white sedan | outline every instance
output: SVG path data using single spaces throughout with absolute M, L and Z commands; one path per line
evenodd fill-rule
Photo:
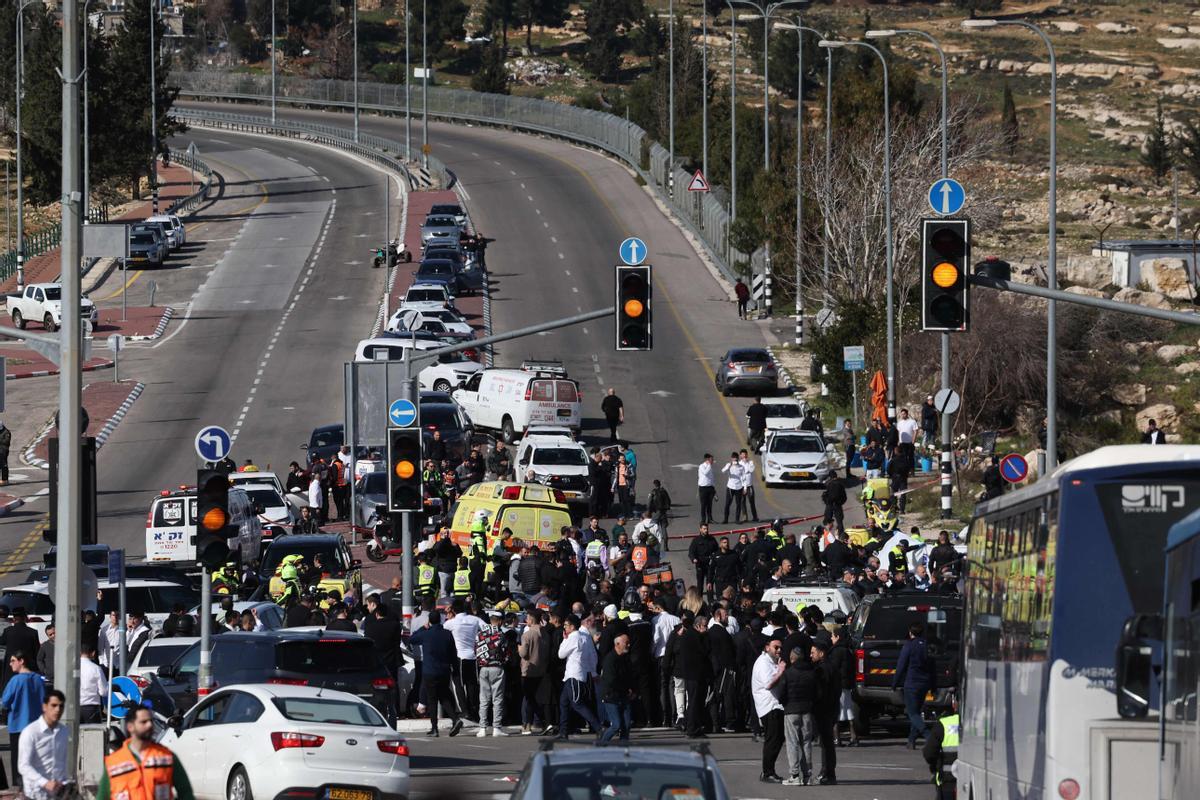
M 408 744 L 371 705 L 351 694 L 314 687 L 278 684 L 224 686 L 201 701 L 181 719 L 174 717 L 160 742 L 174 751 L 186 767 L 196 797 L 205 800 L 273 800 L 279 796 L 304 800 L 398 800 L 409 795 L 410 768 Z
M 782 397 L 765 397 L 760 400 L 766 408 L 766 426 L 768 430 L 794 430 L 799 428 L 803 420 L 808 407 L 807 402 L 790 396 Z
M 246 483 L 241 486 L 246 492 L 252 503 L 262 508 L 260 515 L 263 522 L 289 527 L 296 522 L 297 516 L 288 502 L 275 486 L 269 483 Z
M 810 431 L 769 431 L 763 450 L 763 477 L 768 486 L 824 482 L 831 471 L 839 469 L 843 464 L 844 459 L 833 444 L 827 444 L 818 433 Z
M 467 335 L 473 335 L 474 332 L 469 323 L 458 312 L 442 307 L 434 309 L 420 309 L 402 308 L 393 313 L 384 329 L 389 332 L 421 331 L 425 330 L 435 333 L 445 333 Z

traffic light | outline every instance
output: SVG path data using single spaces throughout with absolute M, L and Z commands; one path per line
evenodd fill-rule
M 80 504 L 81 544 L 86 545 L 96 544 L 98 528 L 97 521 L 96 446 L 95 437 L 81 437 L 81 469 Z M 57 542 L 58 521 L 57 517 L 59 457 L 59 437 L 51 437 L 48 441 L 49 483 L 49 516 L 47 524 L 41 536 L 44 540 L 53 543 Z
M 231 536 L 229 528 L 231 519 L 228 500 L 230 484 L 228 476 L 219 470 L 200 469 L 197 476 L 196 549 L 197 560 L 208 570 L 214 570 L 224 565 L 229 555 L 228 540 Z
M 635 266 L 618 266 L 616 285 L 616 350 L 621 351 L 644 351 L 652 349 L 651 306 L 652 296 L 651 269 L 649 265 Z
M 423 509 L 422 455 L 422 431 L 418 426 L 408 428 L 389 428 L 388 433 L 388 461 L 389 465 L 388 480 L 389 512 L 419 511 Z
M 969 324 L 969 285 L 967 279 L 967 267 L 970 261 L 970 221 L 963 219 L 927 219 L 922 221 L 922 331 L 966 331 Z

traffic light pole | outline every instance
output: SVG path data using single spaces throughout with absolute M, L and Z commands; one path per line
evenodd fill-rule
M 200 641 L 198 679 L 197 686 L 197 697 L 203 697 L 207 694 L 211 686 L 211 668 L 210 664 L 211 654 L 212 621 L 213 617 L 212 608 L 211 573 L 207 567 L 201 566 L 200 626 Z
M 411 630 L 411 623 L 414 613 L 414 550 L 411 512 L 401 512 L 401 547 L 403 552 L 401 569 L 402 591 L 402 614 L 404 626 Z M 414 407 L 419 407 L 419 395 L 417 384 L 412 375 L 412 362 L 409 358 L 412 348 L 405 348 L 402 359 L 403 369 L 401 385 L 401 396 L 411 402 Z M 423 471 L 424 467 L 423 462 L 416 467 Z
M 1193 325 L 1200 325 L 1200 314 L 1196 314 L 1150 307 L 1076 294 L 1061 290 L 1046 288 L 1008 280 L 977 275 L 972 275 L 967 278 L 972 284 L 986 288 L 1012 292 L 1044 299 L 1072 303 L 1114 312 L 1148 317 L 1178 323 Z

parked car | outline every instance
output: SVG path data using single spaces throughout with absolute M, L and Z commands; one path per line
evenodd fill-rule
M 454 217 L 441 215 L 431 215 L 426 218 L 421 227 L 420 231 L 422 247 L 431 240 L 437 238 L 452 238 L 456 240 L 461 235 L 462 229 Z
M 33 283 L 26 285 L 21 293 L 10 294 L 6 295 L 7 309 L 15 327 L 23 330 L 29 321 L 40 321 L 47 331 L 57 331 L 62 324 L 62 289 L 60 283 Z M 94 303 L 86 298 L 81 298 L 80 307 L 81 318 L 90 322 L 94 326 L 98 320 L 98 310 Z
M 466 213 L 460 204 L 453 203 L 451 204 L 436 204 L 432 205 L 427 216 L 452 217 L 461 230 L 465 230 L 467 225 L 468 219 Z
M 200 641 L 199 636 L 154 637 L 141 647 L 128 667 L 126 674 L 132 677 L 145 677 L 152 674 L 157 675 L 159 667 L 173 663 L 178 657 L 192 645 Z
M 764 348 L 731 348 L 719 360 L 714 371 L 716 388 L 724 395 L 728 396 L 735 391 L 749 391 L 774 394 L 778 387 L 778 371 L 772 356 Z
M 409 796 L 410 765 L 408 744 L 373 707 L 351 693 L 310 686 L 282 684 L 240 685 L 218 689 L 182 717 L 174 716 L 160 741 L 191 767 L 188 774 L 196 797 L 202 800 L 239 800 L 287 798 L 318 800 L 400 800 Z
M 167 239 L 167 243 L 170 250 L 175 250 L 186 243 L 186 229 L 179 217 L 172 214 L 162 214 L 150 217 L 144 222 L 160 225 Z
M 768 486 L 824 483 L 831 471 L 836 471 L 844 465 L 844 456 L 836 446 L 828 442 L 816 431 L 788 430 L 769 430 L 762 451 L 763 479 Z
M 388 504 L 388 493 L 387 484 L 388 474 L 386 470 L 371 472 L 359 478 L 356 484 L 356 505 L 354 519 L 354 524 L 365 527 L 370 527 L 377 517 L 377 506 Z
M 808 409 L 807 401 L 790 396 L 766 397 L 760 399 L 767 410 L 766 417 L 766 425 L 768 430 L 793 430 L 799 428 Z
M 429 310 L 399 309 L 391 317 L 384 329 L 390 332 L 397 332 L 426 330 L 433 332 L 472 338 L 475 332 L 461 315 L 448 309 Z
M 339 452 L 344 443 L 344 425 L 339 423 L 316 427 L 312 430 L 308 443 L 299 446 L 307 452 L 307 461 L 310 466 L 319 458 L 327 461 Z
M 247 494 L 259 517 L 263 522 L 275 525 L 289 527 L 297 521 L 297 515 L 282 493 L 272 483 L 246 483 L 239 485 Z
M 433 284 L 414 282 L 407 290 L 400 304 L 400 308 L 405 309 L 414 308 L 422 311 L 428 308 L 454 308 L 454 300 L 452 294 L 443 283 Z
M 522 369 L 486 369 L 472 376 L 462 388 L 453 392 L 454 399 L 466 412 L 477 427 L 500 432 L 508 444 L 515 444 L 519 434 L 532 424 L 561 425 L 577 431 L 581 423 L 581 401 L 578 383 L 568 377 L 560 370 Z
M 168 255 L 169 249 L 165 241 L 154 230 L 140 229 L 135 228 L 130 230 L 129 239 L 129 256 L 126 264 L 135 265 L 145 265 L 155 267 L 161 266 L 165 261 Z
M 530 756 L 512 793 L 511 800 L 542 800 L 546 798 L 585 798 L 604 797 L 706 800 L 730 800 L 731 796 L 722 777 L 717 760 L 706 748 L 683 750 L 658 747 L 582 748 L 559 748 L 553 747 L 539 749 Z
M 442 440 L 445 444 L 447 458 L 455 465 L 468 455 L 475 433 L 475 429 L 471 419 L 456 402 L 436 402 L 421 398 L 419 406 L 420 421 L 426 443 L 431 439 L 434 431 L 440 431 Z
M 532 481 L 560 490 L 569 505 L 587 504 L 591 496 L 591 488 L 588 480 L 590 460 L 584 447 L 571 436 L 568 429 L 560 433 L 541 433 L 530 429 L 517 445 L 515 467 L 516 479 L 523 482 Z
M 282 578 L 275 572 L 285 556 L 295 554 L 303 556 L 305 564 L 310 567 L 315 566 L 315 559 L 319 555 L 322 561 L 322 574 L 315 580 L 317 592 L 337 590 L 342 597 L 352 590 L 359 599 L 365 596 L 362 591 L 363 583 L 360 561 L 352 557 L 340 533 L 323 533 L 304 535 L 286 535 L 273 540 L 263 553 L 259 574 L 260 584 L 267 589 L 256 598 L 276 600 L 283 592 Z

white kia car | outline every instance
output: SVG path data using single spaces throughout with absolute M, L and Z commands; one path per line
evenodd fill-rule
M 768 431 L 762 454 L 764 480 L 768 486 L 779 485 L 820 484 L 824 482 L 832 470 L 836 470 L 843 466 L 844 459 L 833 444 L 827 444 L 821 435 L 814 431 L 785 430 L 781 431 Z
M 409 795 L 410 768 L 408 744 L 371 705 L 352 694 L 315 687 L 281 684 L 248 684 L 222 687 L 197 703 L 182 719 L 174 718 L 160 740 L 184 762 L 196 797 L 205 800 L 270 800 L 283 797 L 304 800 L 399 800 Z

